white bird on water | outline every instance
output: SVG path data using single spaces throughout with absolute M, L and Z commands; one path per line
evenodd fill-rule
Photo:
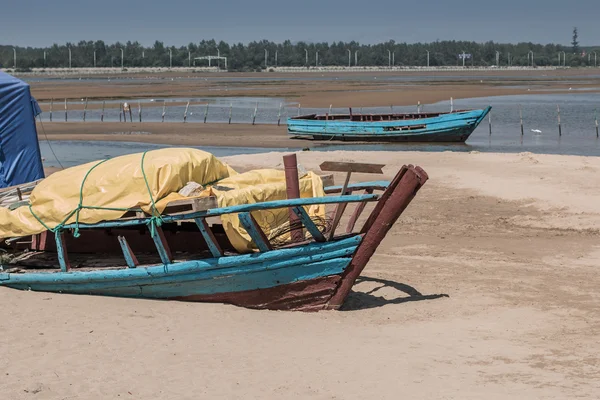
M 537 133 L 542 133 L 542 131 L 538 129 L 531 129 L 532 132 Z

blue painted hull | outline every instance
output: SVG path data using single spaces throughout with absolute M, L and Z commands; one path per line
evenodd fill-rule
M 287 119 L 288 133 L 297 138 L 305 138 L 319 140 L 364 141 L 389 142 L 465 142 L 489 112 L 491 107 L 483 109 L 440 114 L 436 116 L 427 118 L 404 119 L 373 121 L 356 121 L 348 119 L 341 119 L 335 116 L 328 120 L 302 117 L 296 117 Z
M 208 297 L 223 294 L 233 295 L 258 290 L 270 289 L 302 282 L 319 281 L 324 278 L 341 275 L 348 266 L 362 238 L 358 235 L 345 239 L 324 243 L 314 243 L 302 246 L 261 253 L 179 262 L 173 264 L 111 270 L 82 272 L 14 273 L 0 273 L 0 285 L 17 289 L 50 292 L 164 299 L 196 299 L 202 301 L 204 296 Z

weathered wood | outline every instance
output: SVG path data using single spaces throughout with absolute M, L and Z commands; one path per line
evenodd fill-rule
M 321 171 L 342 172 L 369 173 L 379 174 L 383 174 L 382 168 L 386 165 L 382 164 L 372 164 L 362 163 L 340 162 L 323 162 L 320 166 Z
M 219 207 L 216 196 L 208 196 L 206 197 L 200 197 L 178 200 L 172 201 L 167 204 L 163 212 L 164 215 L 176 215 L 184 213 L 203 211 Z
M 385 181 L 372 181 L 349 184 L 347 188 L 353 191 L 370 189 L 377 190 L 385 190 L 391 182 L 389 181 Z M 325 186 L 324 190 L 326 194 L 340 193 L 343 189 L 343 184 L 338 186 Z
M 332 309 L 339 309 L 348 295 L 354 283 L 366 265 L 389 230 L 410 203 L 418 191 L 427 180 L 428 176 L 421 168 L 410 165 L 408 167 L 404 166 L 398 174 L 390 186 L 386 191 L 387 195 L 379 201 L 384 204 L 382 208 L 373 210 L 372 215 L 374 219 L 363 240 L 358 247 L 350 264 L 342 275 L 342 279 L 338 288 L 328 303 L 327 308 Z
M 353 214 L 352 215 L 347 225 L 346 229 L 346 233 L 348 233 L 352 232 L 358 219 L 364 210 L 367 204 L 366 202 L 361 202 L 363 203 L 358 203 Z M 372 194 L 374 190 L 372 189 L 374 188 L 368 188 L 365 190 L 365 194 Z
M 332 174 L 323 174 L 318 176 L 321 178 L 324 189 L 335 185 L 334 175 Z
M 70 265 L 68 255 L 64 241 L 64 232 L 59 232 L 55 234 L 56 246 L 59 264 L 62 272 L 66 272 L 70 270 Z
M 340 203 L 336 205 L 336 206 L 332 223 L 328 238 L 330 240 L 334 238 L 335 232 L 345 209 L 348 203 Z M 347 193 L 349 182 L 351 176 L 351 172 L 347 172 L 347 175 L 341 191 L 342 196 L 350 193 Z
M 287 199 L 295 199 L 300 198 L 299 178 L 298 177 L 297 159 L 296 154 L 291 154 L 283 156 L 286 184 L 286 191 Z M 289 216 L 291 242 L 298 242 L 302 240 L 304 236 L 302 227 L 299 223 L 300 219 L 298 215 L 294 212 L 293 208 L 288 208 Z
M 124 257 L 127 264 L 129 268 L 136 268 L 139 264 L 139 263 L 135 255 L 132 251 L 125 237 L 123 236 L 118 236 L 118 240 L 123 252 Z
M 244 212 L 239 214 L 239 218 L 241 223 L 244 228 L 248 233 L 258 248 L 262 252 L 266 252 L 273 249 L 268 239 L 250 212 Z
M 196 218 L 194 220 L 200 231 L 213 257 L 220 257 L 224 255 L 223 251 L 217 241 L 213 233 L 208 224 L 204 218 Z
M 312 220 L 306 211 L 303 207 L 293 207 L 292 209 L 295 214 L 301 220 L 303 224 L 314 239 L 318 242 L 325 242 L 326 239 L 314 222 Z M 300 240 L 294 240 L 294 242 L 298 242 Z
M 373 193 L 372 195 L 360 195 L 332 196 L 305 198 L 289 200 L 281 200 L 231 206 L 212 209 L 204 211 L 185 213 L 174 215 L 164 215 L 162 218 L 165 223 L 181 220 L 190 220 L 195 218 L 220 216 L 220 215 L 271 209 L 292 207 L 297 205 L 304 206 L 343 203 L 350 203 L 366 201 L 376 201 L 381 197 Z M 143 225 L 148 223 L 148 218 L 139 218 L 137 219 L 122 220 L 101 222 L 93 224 L 79 223 L 77 226 L 79 229 L 100 228 L 125 227 L 130 226 Z M 77 225 L 74 224 L 65 225 L 65 229 L 74 229 Z
M 159 255 L 163 264 L 167 265 L 171 263 L 173 259 L 172 254 L 169 247 L 164 235 L 163 229 L 160 227 L 156 227 L 156 233 L 153 238 L 156 247 Z
M 172 298 L 176 300 L 202 302 L 225 303 L 248 308 L 259 309 L 312 312 L 322 310 L 327 299 L 329 299 L 340 281 L 340 275 L 334 275 L 325 277 L 291 283 L 270 288 L 245 291 L 230 293 L 223 293 L 208 295 L 196 295 Z

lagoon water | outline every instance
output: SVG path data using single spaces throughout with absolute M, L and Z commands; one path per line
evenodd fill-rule
M 465 144 L 432 144 L 410 143 L 386 144 L 355 144 L 351 143 L 298 141 L 298 146 L 288 150 L 297 150 L 310 145 L 316 151 L 338 150 L 414 151 L 444 151 L 529 152 L 540 153 L 600 156 L 600 141 L 597 137 L 594 123 L 596 110 L 600 108 L 600 94 L 579 91 L 560 94 L 508 96 L 454 100 L 454 109 L 480 108 L 492 105 L 492 135 L 489 134 L 489 124 L 486 118 Z M 299 114 L 324 113 L 329 109 L 299 108 L 296 104 L 275 98 L 225 98 L 194 98 L 192 102 L 210 102 L 208 122 L 227 123 L 229 110 L 232 103 L 232 123 L 251 123 L 254 111 L 258 102 L 256 124 L 275 124 L 282 104 L 281 119 L 283 126 L 287 117 Z M 132 135 L 132 143 L 114 142 L 53 142 L 52 146 L 62 163 L 69 165 L 167 146 L 137 143 Z M 264 148 L 204 147 L 217 156 L 256 153 L 273 150 Z M 203 123 L 206 105 L 193 105 L 188 110 L 188 123 Z M 362 113 L 383 112 L 416 112 L 416 106 L 363 108 Z M 144 121 L 160 121 L 162 110 L 162 106 L 142 108 Z M 166 121 L 182 121 L 185 105 L 167 107 Z M 446 111 L 450 109 L 450 101 L 423 106 L 422 111 Z M 56 165 L 47 143 L 41 142 L 42 153 L 49 165 Z M 105 116 L 105 120 L 118 120 L 118 109 L 110 109 Z M 87 111 L 87 121 L 93 121 L 99 118 L 99 110 Z M 558 134 L 557 113 L 557 104 L 561 110 L 562 137 Z M 81 121 L 83 111 L 74 111 L 69 113 L 69 119 Z M 522 111 L 524 130 L 521 136 L 519 118 L 519 107 Z M 348 109 L 332 108 L 332 113 L 347 113 Z M 134 122 L 137 116 L 137 102 L 133 102 L 133 114 Z M 60 121 L 61 114 L 55 112 L 54 118 Z M 180 101 L 188 99 L 168 99 L 169 102 Z M 47 121 L 48 116 L 45 112 L 42 120 Z M 357 113 L 362 110 L 357 107 L 352 110 Z M 286 135 L 284 125 L 280 134 Z

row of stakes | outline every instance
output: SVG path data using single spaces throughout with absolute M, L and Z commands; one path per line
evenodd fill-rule
M 119 120 L 123 122 L 127 122 L 127 114 L 129 114 L 129 121 L 133 121 L 131 106 L 127 103 L 120 103 Z M 557 105 L 557 119 L 559 136 L 562 136 L 562 131 L 560 109 L 561 106 Z M 524 130 L 522 108 L 519 103 L 519 114 L 521 135 L 524 135 Z M 594 120 L 595 124 L 596 136 L 599 137 L 599 126 L 597 109 L 595 109 Z M 280 103 L 278 112 L 277 125 L 280 127 L 283 103 Z M 190 102 L 188 100 L 183 116 L 183 123 L 187 122 L 187 118 Z M 252 125 L 255 125 L 256 118 L 258 110 L 258 101 L 252 115 Z M 68 122 L 68 103 L 66 98 L 64 104 L 65 111 L 64 112 L 65 122 Z M 489 134 L 492 135 L 492 115 L 490 111 L 488 115 Z M 49 115 L 50 122 L 53 120 L 53 107 L 54 99 L 51 99 Z M 139 122 L 142 123 L 142 109 L 141 104 L 138 100 L 138 114 Z M 203 122 L 206 123 L 209 111 L 209 104 L 207 103 L 205 109 Z M 86 117 L 88 102 L 86 97 L 83 114 L 83 121 L 86 122 Z M 233 103 L 230 104 L 228 119 L 228 124 L 231 124 L 232 116 Z M 161 118 L 161 122 L 164 122 L 166 113 L 166 102 L 164 102 Z M 100 121 L 104 122 L 105 106 L 105 101 L 103 101 Z M 417 112 L 422 113 L 422 106 L 420 100 L 417 105 Z M 450 112 L 454 112 L 453 97 L 450 100 Z M 301 104 L 298 102 L 298 115 L 301 115 Z M 328 115 L 331 115 L 332 105 L 330 105 Z M 393 106 L 389 106 L 392 113 L 393 113 Z

